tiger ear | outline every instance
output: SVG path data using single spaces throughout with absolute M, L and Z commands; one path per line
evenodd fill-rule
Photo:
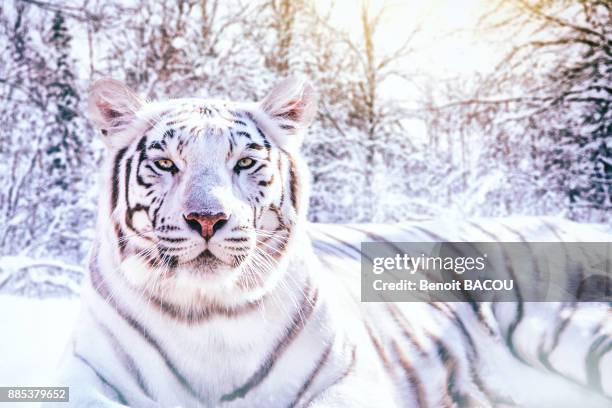
M 285 133 L 290 135 L 298 133 L 309 126 L 315 117 L 317 110 L 317 96 L 316 92 L 310 83 L 303 78 L 293 77 L 289 77 L 273 88 L 260 104 L 261 107 Z
M 128 128 L 131 123 L 135 119 L 136 113 L 144 104 L 140 98 L 124 84 L 116 80 L 109 78 L 103 78 L 94 82 L 89 90 L 88 107 L 89 115 L 94 124 L 100 131 L 106 144 L 110 147 L 121 143 L 113 137 Z

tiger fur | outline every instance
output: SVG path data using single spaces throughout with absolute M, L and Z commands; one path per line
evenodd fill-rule
M 610 235 L 569 221 L 535 218 L 370 225 L 316 225 L 307 223 L 308 173 L 299 152 L 302 136 L 317 111 L 314 89 L 306 82 L 292 77 L 279 85 L 260 103 L 241 103 L 196 99 L 144 102 L 117 80 L 101 79 L 91 87 L 89 113 L 109 150 L 101 176 L 98 224 L 82 298 L 82 311 L 64 361 L 59 384 L 70 386 L 71 407 L 392 407 L 609 406 L 612 402 L 612 321 L 609 303 L 485 303 L 476 308 L 466 303 L 363 303 L 359 301 L 360 241 L 497 241 L 593 240 L 610 241 Z

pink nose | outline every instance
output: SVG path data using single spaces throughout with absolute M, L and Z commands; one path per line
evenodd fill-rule
M 183 217 L 186 219 L 188 226 L 198 232 L 205 240 L 209 240 L 213 236 L 215 232 L 222 228 L 226 223 L 229 217 L 227 214 L 223 213 L 212 214 L 204 213 L 191 213 Z

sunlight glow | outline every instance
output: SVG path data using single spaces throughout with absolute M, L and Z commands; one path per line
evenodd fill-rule
M 342 29 L 350 33 L 352 38 L 359 39 L 362 33 L 360 18 L 361 7 L 366 4 L 374 15 L 384 8 L 380 28 L 376 35 L 379 52 L 392 51 L 403 44 L 420 24 L 419 32 L 414 38 L 414 53 L 406 62 L 407 68 L 417 66 L 433 75 L 444 75 L 451 71 L 455 74 L 468 73 L 476 71 L 486 71 L 493 65 L 498 55 L 490 47 L 478 42 L 478 38 L 474 31 L 477 17 L 486 7 L 485 0 L 464 0 L 460 1 L 444 0 L 423 1 L 411 0 L 338 0 L 334 3 L 335 11 L 331 16 Z M 330 1 L 320 0 L 321 7 L 329 7 Z

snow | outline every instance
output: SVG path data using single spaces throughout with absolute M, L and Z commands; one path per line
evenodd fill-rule
M 612 229 L 612 138 L 604 131 L 611 118 L 609 109 L 600 115 L 598 105 L 575 101 L 573 96 L 610 101 L 602 46 L 592 49 L 589 65 L 582 43 L 547 50 L 528 47 L 523 63 L 504 64 L 496 77 L 481 76 L 497 70 L 496 61 L 517 44 L 566 36 L 565 28 L 540 26 L 522 13 L 491 15 L 487 25 L 502 17 L 513 24 L 497 30 L 449 35 L 448 31 L 475 26 L 480 1 L 470 0 L 458 15 L 451 1 L 434 6 L 421 31 L 408 58 L 397 59 L 376 73 L 377 81 L 376 113 L 371 118 L 361 101 L 366 100 L 362 63 L 364 58 L 358 10 L 351 1 L 342 0 L 331 15 L 332 29 L 318 20 L 322 17 L 305 9 L 292 16 L 276 14 L 271 6 L 251 14 L 265 2 L 256 0 L 245 13 L 239 12 L 241 2 L 224 2 L 216 14 L 199 8 L 181 10 L 150 2 L 137 9 L 134 2 L 86 2 L 87 14 L 99 17 L 98 23 L 70 17 L 71 10 L 79 15 L 79 6 L 67 7 L 61 41 L 52 41 L 54 11 L 30 3 L 23 10 L 21 29 L 16 22 L 18 8 L 7 1 L 0 10 L 0 78 L 13 80 L 0 84 L 0 282 L 0 385 L 48 385 L 78 312 L 78 295 L 86 258 L 94 233 L 97 194 L 96 178 L 104 146 L 85 117 L 87 89 L 94 71 L 125 80 L 138 92 L 153 99 L 186 96 L 255 100 L 286 74 L 277 62 L 291 60 L 291 70 L 308 75 L 321 95 L 321 113 L 305 137 L 303 151 L 314 179 L 309 218 L 319 222 L 376 222 L 523 215 L 566 216 L 580 222 L 608 222 L 597 228 Z M 405 18 L 406 5 L 397 5 L 377 30 L 375 64 L 405 40 L 400 34 L 416 17 Z M 551 5 L 551 12 L 561 7 L 560 15 L 600 31 L 608 15 Z M 540 104 L 510 102 L 494 106 L 493 101 L 546 95 L 545 90 L 565 101 L 539 113 Z M 581 64 L 586 68 L 573 83 L 562 72 Z M 76 111 L 74 119 L 56 123 L 60 107 Z M 282 27 L 293 30 L 294 42 L 287 50 L 277 39 L 288 38 Z M 346 44 L 335 28 L 344 26 L 356 44 Z M 54 81 L 76 93 L 54 94 Z M 476 105 L 456 103 L 476 97 L 484 103 Z M 428 113 L 429 107 L 454 105 Z M 481 39 L 468 46 L 465 37 Z M 413 17 L 425 9 L 417 5 Z M 429 34 L 441 31 L 436 40 Z
M 0 318 L 2 334 L 0 338 L 0 386 L 46 386 L 52 384 L 59 360 L 68 343 L 69 337 L 79 310 L 79 304 L 77 299 L 57 298 L 37 299 L 8 295 L 1 295 L 0 300 Z M 20 404 L 19 407 L 26 407 L 26 404 Z
M 57 258 L 38 258 L 22 255 L 0 256 L 0 293 L 21 294 L 19 295 L 42 297 L 73 296 L 79 292 L 81 279 L 84 274 L 84 268 L 80 265 L 76 265 Z
M 83 273 L 83 268 L 54 259 L 33 259 L 29 257 L 21 256 L 5 256 L 0 259 L 0 263 L 3 269 L 14 270 L 30 267 L 40 266 L 57 267 L 65 270 L 79 273 Z

